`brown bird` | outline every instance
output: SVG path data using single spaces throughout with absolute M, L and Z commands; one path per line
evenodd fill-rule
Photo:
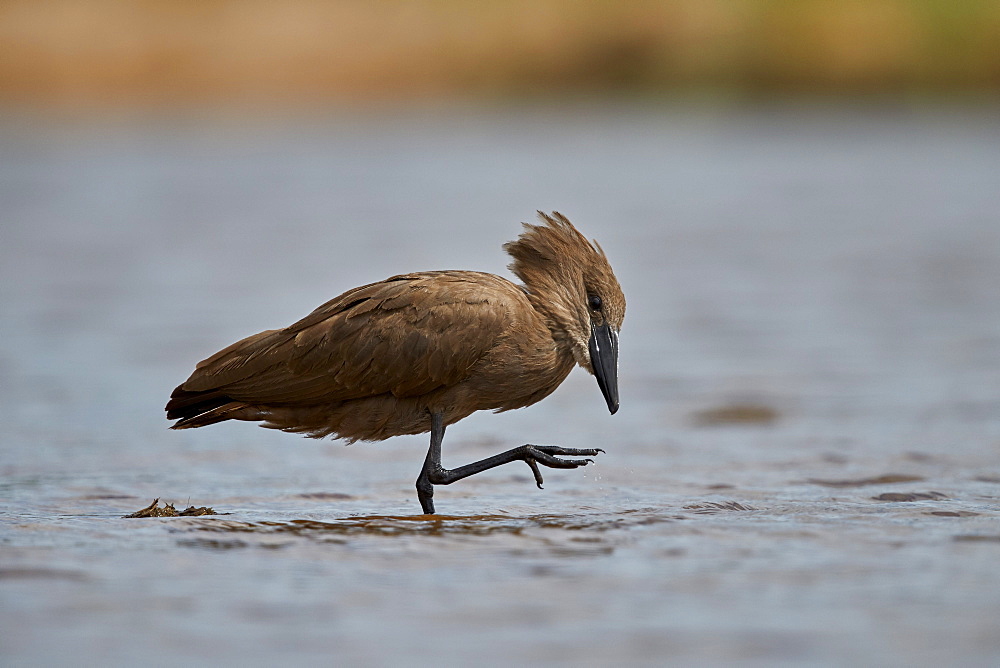
M 165 409 L 174 429 L 201 427 L 227 420 L 263 421 L 263 426 L 318 438 L 333 436 L 353 441 L 376 441 L 399 435 L 431 432 L 430 446 L 415 488 L 424 513 L 434 513 L 433 485 L 445 485 L 509 462 L 522 459 L 530 466 L 539 489 L 543 481 L 537 464 L 554 468 L 575 468 L 593 461 L 560 457 L 593 457 L 604 450 L 524 445 L 453 470 L 441 467 L 441 445 L 446 427 L 479 410 L 505 411 L 534 404 L 553 392 L 576 364 L 594 374 L 612 415 L 618 410 L 618 335 L 625 313 L 625 297 L 601 247 L 587 240 L 563 215 L 540 213 L 543 225 L 524 224 L 524 233 L 503 247 L 514 259 L 509 268 L 525 283 L 521 286 L 493 274 L 470 271 L 438 271 L 403 274 L 347 291 L 287 328 L 262 332 L 235 343 L 198 364 L 190 378 L 175 389 Z

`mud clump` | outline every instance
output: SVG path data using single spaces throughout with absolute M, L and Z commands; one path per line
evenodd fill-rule
M 178 511 L 173 504 L 165 503 L 163 507 L 159 507 L 159 498 L 156 498 L 150 505 L 131 514 L 123 516 L 123 518 L 173 517 L 186 516 L 192 516 L 215 515 L 219 514 L 209 507 L 198 507 L 190 506 L 182 511 Z
M 725 405 L 699 411 L 692 414 L 692 419 L 695 425 L 703 427 L 735 425 L 770 425 L 778 421 L 779 415 L 777 410 L 765 405 L 746 403 L 748 404 L 737 404 Z

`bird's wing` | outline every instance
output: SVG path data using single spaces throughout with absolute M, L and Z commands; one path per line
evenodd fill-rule
M 270 330 L 241 340 L 200 363 L 181 389 L 194 392 L 219 391 L 238 401 L 268 403 L 290 403 L 336 401 L 369 396 L 390 392 L 399 397 L 419 395 L 460 381 L 486 352 L 496 345 L 508 328 L 511 302 L 520 289 L 500 277 L 472 272 L 430 272 L 402 275 L 352 290 L 326 303 L 300 321 L 282 330 Z

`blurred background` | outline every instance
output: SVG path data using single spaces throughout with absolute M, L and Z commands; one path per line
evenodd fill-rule
M 6 101 L 73 108 L 248 103 L 294 106 L 462 96 L 502 100 L 524 95 L 555 96 L 620 93 L 668 94 L 680 91 L 719 95 L 761 96 L 788 93 L 908 95 L 995 92 L 1000 81 L 1000 6 L 990 0 L 846 0 L 839 2 L 804 0 L 693 0 L 632 2 L 552 0 L 469 3 L 445 0 L 406 2 L 229 2 L 221 0 L 123 3 L 105 0 L 8 0 L 0 10 L 0 91 Z
M 412 2 L 3 0 L 0 20 L 0 664 L 97 665 L 447 664 L 664 665 L 998 665 L 1000 586 L 996 577 L 1000 473 L 1000 3 L 993 0 L 416 1 Z M 162 405 L 198 360 L 251 333 L 288 324 L 352 286 L 406 271 L 463 267 L 508 275 L 502 247 L 538 209 L 561 211 L 606 249 L 630 303 L 621 341 L 621 411 L 609 417 L 593 378 L 577 370 L 554 395 L 525 411 L 476 415 L 448 429 L 444 464 L 460 465 L 527 441 L 606 449 L 593 467 L 548 473 L 544 492 L 515 466 L 437 491 L 441 523 L 418 520 L 413 484 L 427 444 L 424 435 L 345 447 L 239 424 L 169 432 Z M 220 518 L 119 519 L 156 499 L 231 513 Z

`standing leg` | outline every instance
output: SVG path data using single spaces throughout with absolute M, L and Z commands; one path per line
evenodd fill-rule
M 424 514 L 435 514 L 433 499 L 433 487 L 432 476 L 436 477 L 443 469 L 441 463 L 441 449 L 445 428 L 441 412 L 431 413 L 432 425 L 430 445 L 420 474 L 416 482 L 417 495 Z

